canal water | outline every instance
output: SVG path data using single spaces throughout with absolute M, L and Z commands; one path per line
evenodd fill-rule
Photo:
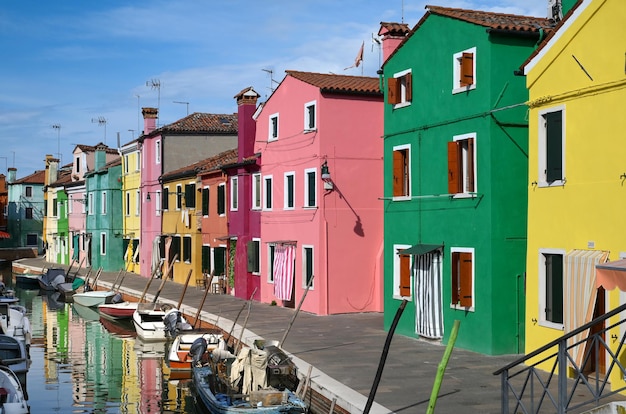
M 62 302 L 57 296 L 48 294 L 44 291 L 13 287 L 21 304 L 27 308 L 32 330 L 31 361 L 26 387 L 31 413 L 192 413 L 202 412 L 195 402 L 190 379 L 171 379 L 166 357 L 167 344 L 163 342 L 144 342 L 135 336 L 132 324 L 122 325 L 101 320 L 96 310 Z M 0 269 L 0 275 L 7 286 L 12 286 L 11 267 Z

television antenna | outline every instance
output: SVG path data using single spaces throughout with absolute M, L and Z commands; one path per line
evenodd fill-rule
M 186 106 L 186 110 L 188 116 L 189 114 L 189 102 L 179 101 L 173 101 L 173 103 L 181 104 L 185 104 Z
M 97 123 L 99 127 L 100 126 L 104 126 L 104 140 L 103 142 L 106 146 L 106 127 L 107 121 L 105 117 L 101 116 L 100 116 L 96 118 L 92 118 L 91 121 L 93 123 Z
M 60 149 L 60 139 L 61 125 L 57 123 L 51 126 L 52 128 L 57 130 L 58 151 L 57 153 L 59 161 L 59 165 L 62 165 L 62 160 L 61 162 L 62 157 Z
M 157 113 L 157 126 L 160 113 L 160 99 L 161 81 L 158 79 L 152 79 L 148 81 L 146 81 L 146 86 L 150 86 L 151 90 L 157 89 L 158 91 L 158 95 L 157 108 L 158 112 Z
M 271 69 L 263 69 L 261 70 L 269 74 L 270 78 L 270 86 L 269 88 L 272 93 L 274 90 L 274 83 L 279 84 L 279 82 L 275 80 L 274 81 L 273 75 L 274 71 Z

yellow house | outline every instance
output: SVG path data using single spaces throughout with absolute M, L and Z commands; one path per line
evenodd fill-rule
M 526 293 L 526 354 L 626 302 L 626 296 L 618 289 L 609 290 L 597 285 L 596 264 L 626 258 L 626 213 L 626 158 L 624 106 L 626 102 L 626 62 L 624 44 L 626 37 L 626 0 L 583 0 L 574 6 L 558 28 L 523 66 L 529 92 L 529 151 L 528 240 Z M 583 371 L 604 373 L 610 363 L 607 352 L 603 351 L 596 364 L 592 360 Z M 621 342 L 610 338 L 622 338 L 622 331 L 617 327 L 606 333 L 606 340 L 614 352 Z M 619 370 L 613 369 L 610 378 L 612 387 L 623 386 L 624 382 Z M 581 362 L 584 342 L 574 357 Z M 542 368 L 549 369 L 547 362 Z
M 140 222 L 142 201 L 140 196 L 141 170 L 141 154 L 140 147 L 137 140 L 134 140 L 121 147 L 120 152 L 122 163 L 122 196 L 123 216 L 124 259 L 126 270 L 132 272 L 139 274 L 140 272 L 139 248 L 141 231 Z
M 169 276 L 176 282 L 185 283 L 191 270 L 190 286 L 194 286 L 197 280 L 203 280 L 201 248 L 202 244 L 201 225 L 201 195 L 197 190 L 202 188 L 197 182 L 197 171 L 205 161 L 200 162 L 175 170 L 161 176 L 162 191 L 160 195 L 162 227 L 161 242 L 161 257 L 164 258 L 163 269 L 163 274 L 177 254 L 177 258 L 172 267 L 172 271 Z

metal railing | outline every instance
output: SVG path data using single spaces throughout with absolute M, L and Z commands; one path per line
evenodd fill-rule
M 501 375 L 501 410 L 502 414 L 515 413 L 555 413 L 560 414 L 580 412 L 599 405 L 616 399 L 608 398 L 626 390 L 626 386 L 611 390 L 609 379 L 612 372 L 619 370 L 622 378 L 626 378 L 626 370 L 620 356 L 626 363 L 626 352 L 623 356 L 626 328 L 621 338 L 614 334 L 608 336 L 614 341 L 621 339 L 614 353 L 605 339 L 611 330 L 626 322 L 624 318 L 605 328 L 604 323 L 614 316 L 626 310 L 626 303 L 615 309 L 568 333 L 498 370 L 493 375 Z M 583 369 L 591 363 L 595 367 L 600 367 L 600 360 L 606 356 L 606 369 L 602 373 L 597 369 L 590 374 L 586 374 Z M 593 333 L 568 345 L 568 340 L 588 330 Z M 584 347 L 584 354 L 579 365 L 576 360 L 575 351 L 579 346 Z M 550 371 L 538 368 L 539 365 L 551 367 Z M 593 331 L 592 327 L 604 327 Z M 538 360 L 529 363 L 534 357 Z M 624 395 L 620 400 L 626 400 Z

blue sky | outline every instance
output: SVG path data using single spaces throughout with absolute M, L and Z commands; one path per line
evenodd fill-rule
M 139 107 L 160 107 L 159 125 L 171 123 L 193 112 L 234 113 L 236 108 L 233 96 L 247 86 L 253 86 L 264 100 L 287 70 L 374 76 L 380 65 L 378 48 L 372 42 L 381 22 L 405 22 L 412 28 L 423 15 L 427 4 L 545 17 L 548 0 L 228 0 L 154 0 L 149 2 L 126 0 L 89 1 L 81 0 L 51 1 L 22 0 L 1 2 L 0 12 L 0 173 L 6 174 L 7 167 L 16 167 L 18 179 L 44 167 L 45 154 L 61 154 L 62 164 L 69 163 L 75 144 L 95 145 L 100 141 L 117 148 L 117 132 L 123 145 L 137 137 L 143 125 Z M 343 70 L 353 63 L 362 42 L 365 42 L 363 67 Z

